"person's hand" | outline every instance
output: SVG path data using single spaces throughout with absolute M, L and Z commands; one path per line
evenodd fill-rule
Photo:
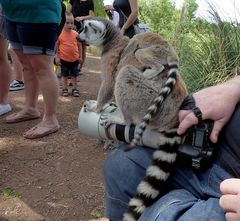
M 240 100 L 240 78 L 236 76 L 235 80 L 239 82 L 236 83 L 233 79 L 223 84 L 203 89 L 193 94 L 196 102 L 196 106 L 199 107 L 202 112 L 202 119 L 210 119 L 214 121 L 214 125 L 210 138 L 213 143 L 217 143 L 218 135 L 222 128 L 230 118 L 234 110 L 236 105 Z M 179 113 L 179 121 L 180 123 L 178 129 L 178 134 L 181 135 L 185 133 L 187 129 L 194 125 L 198 123 L 198 120 L 191 110 L 181 110 Z
M 125 27 L 122 27 L 120 31 L 123 35 L 124 34 L 126 30 Z
M 220 185 L 220 189 L 223 195 L 221 197 L 219 201 L 220 206 L 225 210 L 226 214 L 225 214 L 227 221 L 239 221 L 240 219 L 240 179 L 231 178 L 233 179 L 228 179 L 223 181 Z
M 60 58 L 58 56 L 55 56 L 54 60 L 55 58 L 55 62 L 59 67 L 60 63 Z
M 83 17 L 81 16 L 80 17 L 76 17 L 75 19 L 78 23 L 79 22 L 83 20 Z

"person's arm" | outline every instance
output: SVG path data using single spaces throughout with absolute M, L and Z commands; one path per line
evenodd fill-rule
M 125 32 L 135 21 L 138 17 L 138 13 L 139 7 L 138 9 L 138 4 L 137 0 L 129 0 L 130 7 L 131 9 L 131 13 L 128 17 L 127 20 L 123 26 L 121 30 L 122 33 L 126 33 Z
M 196 102 L 196 106 L 200 108 L 202 115 L 203 119 L 210 119 L 214 121 L 214 126 L 210 138 L 212 142 L 216 143 L 218 138 L 219 133 L 223 127 L 229 120 L 234 110 L 237 103 L 240 102 L 240 76 L 237 76 L 222 84 L 215 86 L 206 88 L 199 91 L 193 94 Z M 178 130 L 178 134 L 181 135 L 189 128 L 193 125 L 199 123 L 192 111 L 181 110 L 179 113 L 179 118 L 180 124 Z
M 240 179 L 232 178 L 233 179 L 228 179 L 223 181 L 220 186 L 220 189 L 223 195 L 221 197 L 219 201 L 220 206 L 225 210 L 226 214 L 225 214 L 227 221 L 239 221 L 240 219 Z
M 79 22 L 83 20 L 90 19 L 94 16 L 94 6 L 92 1 L 90 4 L 90 7 L 88 15 L 84 16 L 79 16 L 74 19 Z
M 86 16 L 79 16 L 74 19 L 79 22 L 83 20 L 90 19 L 94 16 L 94 14 L 92 10 L 89 10 L 89 14 Z
M 56 45 L 56 53 L 54 58 L 55 60 L 56 65 L 60 65 L 60 60 L 59 47 L 60 42 L 58 38 Z
M 71 2 L 70 3 L 69 2 L 67 6 L 67 10 L 70 14 L 72 11 L 72 6 Z

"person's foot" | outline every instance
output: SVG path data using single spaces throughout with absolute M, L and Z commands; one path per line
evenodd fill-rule
M 5 123 L 16 123 L 24 121 L 33 120 L 39 118 L 40 118 L 41 115 L 39 111 L 36 110 L 32 111 L 26 110 L 22 110 L 22 111 L 15 113 L 12 114 L 6 117 L 5 121 L 7 122 Z
M 77 97 L 81 96 L 80 95 L 80 93 L 78 89 L 74 88 L 73 90 L 72 88 L 72 96 Z
M 62 88 L 61 96 L 67 97 L 69 94 L 68 93 L 68 89 L 64 88 L 63 90 Z
M 9 90 L 12 91 L 16 91 L 24 89 L 24 83 L 21 81 L 17 80 L 13 80 L 10 84 L 10 86 Z
M 10 105 L 8 104 L 0 104 L 0 116 L 5 115 L 3 114 L 9 113 L 12 109 Z
M 49 125 L 44 122 L 40 122 L 39 124 L 27 131 L 23 133 L 23 137 L 28 139 L 32 139 L 41 138 L 45 136 L 49 135 L 58 131 L 60 128 L 59 124 L 53 125 Z

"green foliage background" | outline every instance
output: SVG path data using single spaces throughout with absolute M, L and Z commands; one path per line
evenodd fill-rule
M 222 20 L 220 16 L 212 5 L 209 5 L 209 10 L 212 20 L 210 21 L 194 17 L 198 7 L 196 0 L 184 0 L 182 8 L 177 9 L 172 0 L 138 0 L 140 11 L 139 20 L 148 23 L 152 31 L 161 35 L 173 45 L 179 54 L 180 60 L 181 73 L 185 80 L 190 92 L 224 81 L 236 74 L 236 70 L 240 65 L 240 25 L 235 21 L 231 21 L 227 22 Z M 103 0 L 94 0 L 94 12 L 95 16 L 99 16 L 106 17 L 103 6 Z

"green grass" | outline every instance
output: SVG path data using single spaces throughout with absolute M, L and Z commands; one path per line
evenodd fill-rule
M 4 199 L 11 197 L 21 197 L 21 194 L 19 192 L 13 191 L 13 189 L 9 187 L 7 187 L 3 189 L 2 194 L 2 195 Z

